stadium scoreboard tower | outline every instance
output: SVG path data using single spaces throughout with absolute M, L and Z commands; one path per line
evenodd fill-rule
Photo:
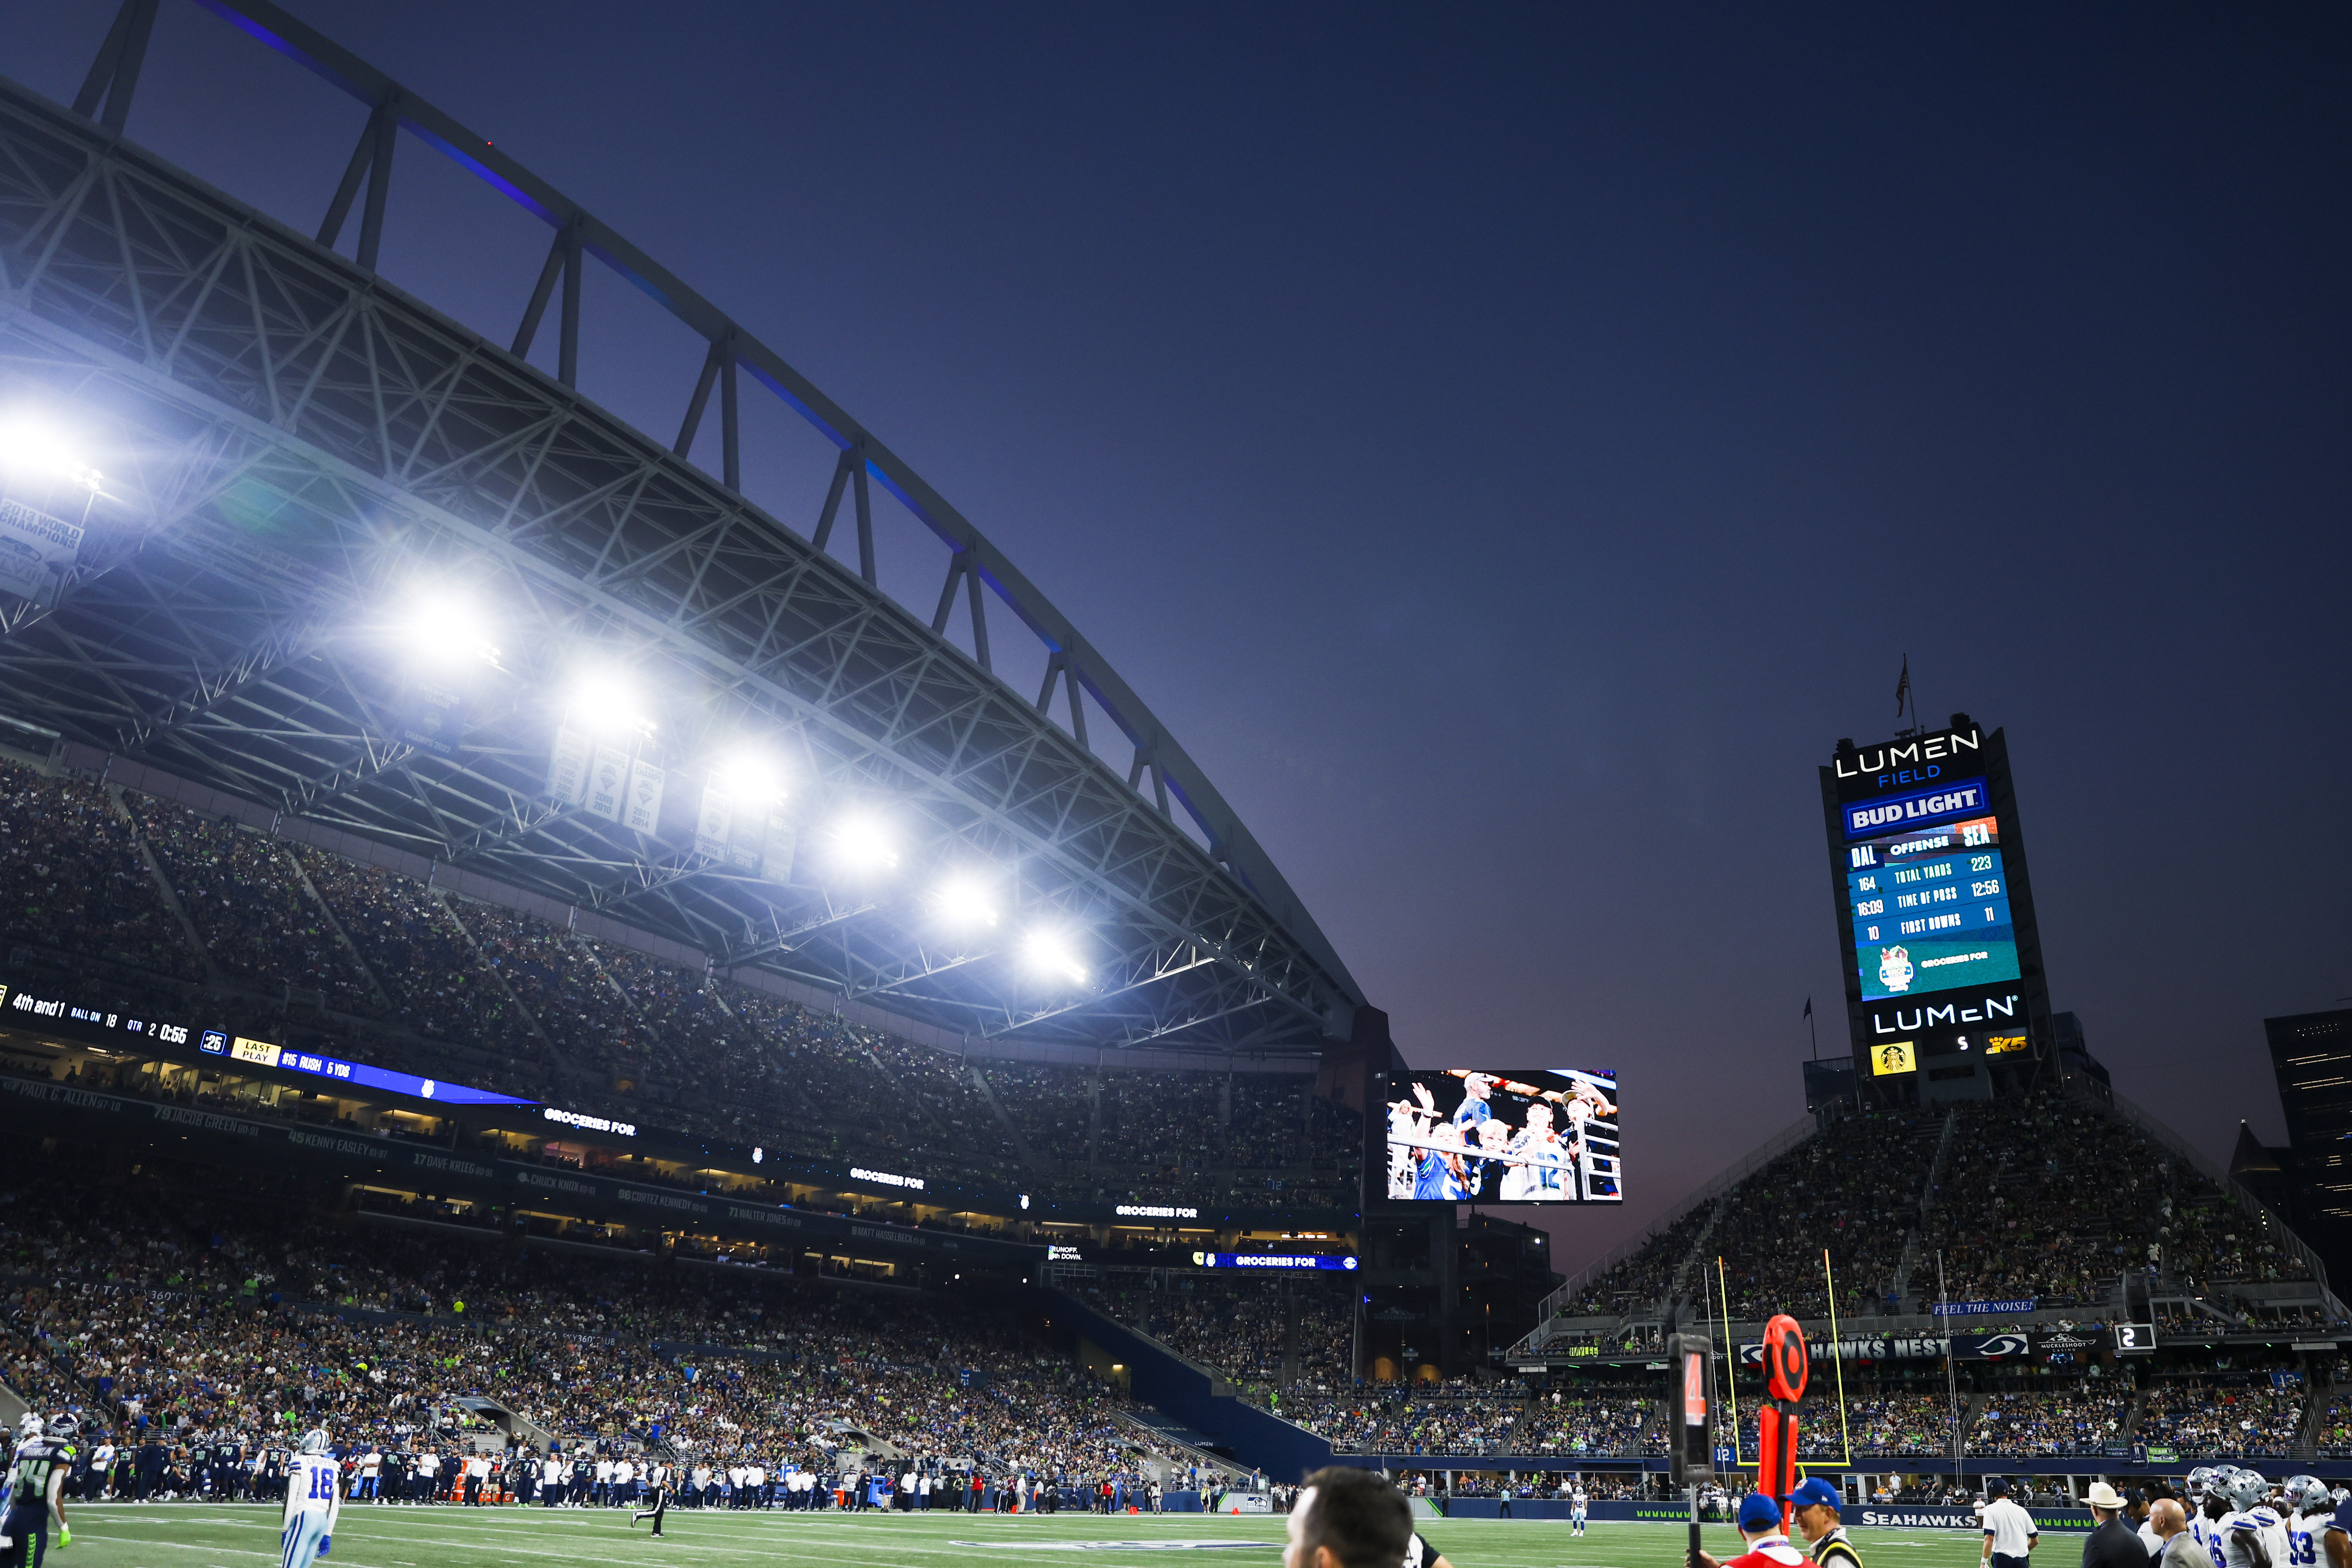
M 1844 963 L 1844 982 L 1857 1094 L 1864 1104 L 1889 1105 L 1990 1097 L 1999 1076 L 2030 1077 L 2053 1055 L 2053 1038 L 2042 960 L 2003 732 L 1986 733 L 1965 714 L 1955 714 L 1945 730 L 1914 731 L 1866 747 L 1842 739 L 1820 776 Z

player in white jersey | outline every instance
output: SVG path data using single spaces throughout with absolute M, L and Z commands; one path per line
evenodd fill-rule
M 330 1554 L 331 1534 L 339 1516 L 341 1499 L 340 1466 L 330 1449 L 328 1435 L 321 1427 L 305 1433 L 289 1462 L 282 1528 L 281 1568 L 311 1568 L 316 1559 Z
M 2223 1471 L 2212 1467 L 2201 1467 L 2191 1471 L 2186 1479 L 2189 1497 L 2189 1533 L 2216 1568 L 2226 1568 L 2221 1543 L 2221 1522 L 2230 1511 L 2230 1504 L 2222 1489 Z
M 2252 1471 L 2231 1468 L 2221 1480 L 2226 1499 L 2233 1507 L 2220 1521 L 2222 1568 L 2287 1568 L 2285 1533 L 2279 1514 L 2268 1506 L 2269 1487 L 2266 1479 Z
M 2322 1551 L 2325 1533 L 2331 1522 L 2335 1504 L 2326 1485 L 2308 1474 L 2291 1477 L 2283 1487 L 2286 1506 L 2287 1560 L 2292 1568 L 2316 1568 Z

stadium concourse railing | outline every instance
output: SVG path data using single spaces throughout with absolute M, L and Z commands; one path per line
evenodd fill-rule
M 1809 1112 L 1771 1136 L 1637 1236 L 1613 1248 L 1568 1279 L 1543 1300 L 1538 1310 L 1539 1326 L 1530 1340 L 1539 1342 L 1543 1326 L 1593 1283 L 1670 1230 L 1675 1225 L 1775 1158 L 1807 1141 L 1820 1130 L 1817 1119 Z

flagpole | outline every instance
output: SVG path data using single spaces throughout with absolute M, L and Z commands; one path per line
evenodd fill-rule
M 1817 1022 L 1813 1015 L 1811 1000 L 1809 996 L 1806 1006 L 1805 1016 L 1811 1039 L 1811 1052 L 1813 1059 L 1818 1060 L 1818 1034 Z

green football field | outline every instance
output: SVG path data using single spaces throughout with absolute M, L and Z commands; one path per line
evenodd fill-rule
M 1242 1567 L 1278 1564 L 1284 1521 L 1281 1518 L 937 1515 L 926 1517 L 673 1511 L 658 1542 L 617 1510 L 347 1507 L 324 1568 L 530 1568 L 558 1564 L 625 1564 L 669 1559 L 709 1568 L 755 1564 L 861 1565 L 917 1564 L 929 1568 L 1061 1561 L 1068 1552 L 1091 1564 L 1168 1563 L 1171 1553 Z M 276 1510 L 254 1506 L 95 1505 L 71 1510 L 75 1539 L 58 1568 L 238 1568 L 279 1556 Z M 1422 1531 L 1458 1568 L 1680 1568 L 1685 1528 L 1650 1523 L 1595 1522 L 1580 1541 L 1564 1522 L 1429 1521 Z M 1966 1531 L 1858 1531 L 1855 1542 L 1871 1568 L 1974 1568 L 1979 1542 Z M 1706 1526 L 1706 1550 L 1725 1558 L 1740 1550 L 1734 1531 Z M 2055 1562 L 2071 1562 L 2080 1546 L 2063 1535 L 2044 1544 Z

